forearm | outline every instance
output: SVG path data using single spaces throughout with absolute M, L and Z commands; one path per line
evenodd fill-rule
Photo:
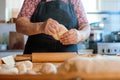
M 78 32 L 79 36 L 78 41 L 81 42 L 85 41 L 87 38 L 88 40 L 88 38 L 90 34 L 90 30 L 91 32 L 90 27 L 89 25 L 85 25 L 85 27 L 80 30 L 78 30 Z
M 43 22 L 35 23 L 29 22 L 31 21 L 27 18 L 25 17 L 21 17 L 17 19 L 16 24 L 16 31 L 23 34 L 28 35 L 33 35 L 43 33 L 44 29 L 44 23 Z

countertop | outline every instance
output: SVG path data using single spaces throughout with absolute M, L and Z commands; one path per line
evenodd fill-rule
M 11 55 L 23 54 L 23 50 L 0 50 L 0 57 L 3 57 Z

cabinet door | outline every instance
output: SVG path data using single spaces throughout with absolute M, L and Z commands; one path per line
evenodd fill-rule
M 5 14 L 6 10 L 5 9 L 5 5 L 6 1 L 4 0 L 0 0 L 0 20 L 5 20 L 5 16 L 7 16 Z
M 120 0 L 100 0 L 101 6 L 100 4 L 101 8 L 101 11 L 120 11 L 120 6 L 119 8 L 120 2 Z
M 95 12 L 99 10 L 99 0 L 82 0 L 82 2 L 86 12 Z

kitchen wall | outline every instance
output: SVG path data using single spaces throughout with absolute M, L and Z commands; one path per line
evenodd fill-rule
M 120 31 L 120 9 L 119 4 L 120 6 L 120 0 L 89 0 L 91 1 L 86 0 L 82 0 L 82 1 L 84 5 L 84 7 L 87 13 L 88 13 L 87 16 L 89 23 L 96 22 L 103 22 L 104 24 L 104 29 L 101 31 L 103 31 L 103 35 L 104 41 L 109 41 L 111 37 L 110 34 L 112 31 Z
M 120 6 L 119 8 L 120 2 L 120 0 L 100 0 L 100 4 L 101 6 L 100 10 L 105 11 L 120 11 Z

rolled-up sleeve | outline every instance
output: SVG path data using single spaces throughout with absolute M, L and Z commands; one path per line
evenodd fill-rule
M 78 29 L 82 29 L 82 28 L 86 26 L 84 25 L 88 25 L 88 22 L 85 11 L 82 3 L 81 0 L 73 0 L 74 7 L 78 21 Z
M 32 15 L 38 4 L 40 0 L 24 0 L 24 2 L 20 12 L 18 16 L 19 17 L 26 17 L 30 18 Z

